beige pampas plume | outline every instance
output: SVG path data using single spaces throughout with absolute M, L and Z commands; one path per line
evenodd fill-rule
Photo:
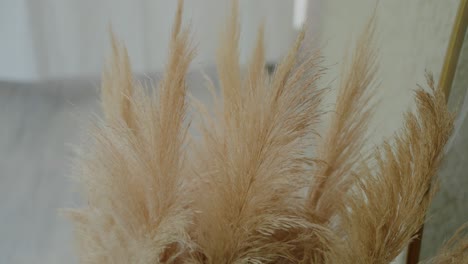
M 181 256 L 188 253 L 192 245 L 187 230 L 192 220 L 192 211 L 188 206 L 188 198 L 184 196 L 183 181 L 187 173 L 184 147 L 187 128 L 184 121 L 186 113 L 185 95 L 186 91 L 185 76 L 194 51 L 188 46 L 189 32 L 181 29 L 181 19 L 182 1 L 179 2 L 174 31 L 170 46 L 170 53 L 165 74 L 156 91 L 151 94 L 146 94 L 141 84 L 134 82 L 125 48 L 112 38 L 113 53 L 112 58 L 103 76 L 102 89 L 102 106 L 105 116 L 104 120 L 98 121 L 92 132 L 92 143 L 85 147 L 84 152 L 77 165 L 76 177 L 81 182 L 86 195 L 87 207 L 69 213 L 74 222 L 80 251 L 80 259 L 82 263 L 176 263 Z
M 217 95 L 213 81 L 206 86 L 212 90 L 215 108 L 213 114 L 202 104 L 193 99 L 200 118 L 197 122 L 202 138 L 188 143 L 188 121 L 186 117 L 186 74 L 195 52 L 191 47 L 189 30 L 182 27 L 182 1 L 179 0 L 166 68 L 162 79 L 155 89 L 145 87 L 133 79 L 127 52 L 112 34 L 112 56 L 103 74 L 101 99 L 104 118 L 96 120 L 90 132 L 91 140 L 84 145 L 76 163 L 75 175 L 84 191 L 87 206 L 67 212 L 74 222 L 81 263 L 158 263 L 227 264 L 390 263 L 411 240 L 422 224 L 434 190 L 435 176 L 440 165 L 445 144 L 452 130 L 453 116 L 448 112 L 442 90 L 434 87 L 432 77 L 428 76 L 429 91 L 416 90 L 417 113 L 406 113 L 404 128 L 372 153 L 364 150 L 368 124 L 373 112 L 372 98 L 376 68 L 376 53 L 373 42 L 374 18 L 358 40 L 349 64 L 342 74 L 335 111 L 329 127 L 318 142 L 318 158 L 307 154 L 317 141 L 315 129 L 322 114 L 321 102 L 324 91 L 317 82 L 323 73 L 321 53 L 315 51 L 299 56 L 305 32 L 300 32 L 295 43 L 271 76 L 265 71 L 265 54 L 263 27 L 259 29 L 257 41 L 245 72 L 241 70 L 239 59 L 239 36 L 238 1 L 233 1 L 232 10 L 222 37 L 217 56 L 218 77 L 221 95 Z M 466 239 L 458 244 L 447 248 L 431 263 L 448 263 L 453 259 L 465 261 Z
M 326 232 L 323 228 L 308 221 L 303 212 L 303 204 L 299 191 L 304 185 L 308 167 L 310 163 L 305 154 L 305 150 L 310 143 L 310 136 L 317 121 L 322 92 L 317 86 L 316 82 L 322 71 L 319 65 L 320 57 L 316 53 L 302 62 L 298 61 L 298 53 L 304 34 L 300 34 L 295 44 L 286 57 L 279 65 L 273 76 L 269 78 L 265 70 L 262 29 L 260 29 L 257 44 L 246 74 L 242 77 L 238 56 L 238 45 L 239 27 L 237 17 L 237 1 L 234 1 L 227 29 L 224 33 L 218 55 L 218 72 L 222 95 L 223 105 L 216 120 L 208 122 L 212 126 L 202 126 L 203 141 L 198 147 L 204 154 L 198 155 L 197 170 L 201 183 L 197 209 L 195 238 L 200 250 L 196 260 L 201 263 L 284 263 L 298 263 L 304 256 L 303 247 Z
M 430 91 L 426 91 L 420 88 L 416 91 L 417 113 L 408 112 L 405 116 L 405 126 L 391 141 L 387 141 L 375 153 L 374 158 L 375 164 L 363 163 L 360 170 L 355 171 L 357 182 L 353 189 L 345 198 L 346 207 L 342 209 L 341 215 L 345 239 L 343 246 L 337 250 L 338 254 L 334 258 L 332 263 L 389 263 L 406 247 L 423 222 L 434 191 L 435 176 L 440 164 L 446 143 L 451 133 L 453 125 L 453 115 L 448 112 L 442 89 L 435 88 L 432 76 L 428 75 L 427 78 Z
M 101 104 L 105 117 L 108 122 L 117 122 L 121 118 L 128 126 L 132 126 L 133 120 L 131 105 L 131 99 L 133 95 L 134 86 L 134 82 L 131 70 L 130 62 L 126 48 L 119 43 L 114 34 L 111 30 L 112 60 L 108 62 L 102 77 L 101 88 Z
M 368 125 L 374 110 L 370 102 L 372 98 L 375 82 L 376 66 L 376 54 L 373 41 L 375 20 L 373 16 L 358 40 L 350 60 L 343 69 L 338 91 L 336 106 L 331 119 L 330 125 L 323 135 L 318 145 L 317 167 L 312 178 L 313 182 L 310 188 L 307 205 L 310 214 L 320 218 L 323 223 L 329 221 L 343 203 L 344 195 L 352 184 L 354 180 L 351 172 L 362 159 L 365 154 L 363 150 L 367 134 Z

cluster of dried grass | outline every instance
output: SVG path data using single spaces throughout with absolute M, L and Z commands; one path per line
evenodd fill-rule
M 445 144 L 451 133 L 453 117 L 448 111 L 442 91 L 435 88 L 432 79 L 428 76 L 430 92 L 418 88 L 416 94 L 417 112 L 406 114 L 404 129 L 371 153 L 364 150 L 368 124 L 373 112 L 372 99 L 376 61 L 372 43 L 373 27 L 372 21 L 359 40 L 347 67 L 342 74 L 335 111 L 329 127 L 320 138 L 315 130 L 322 113 L 321 102 L 325 90 L 318 87 L 317 81 L 323 73 L 320 52 L 311 53 L 305 58 L 298 55 L 304 35 L 300 34 L 296 42 L 271 77 L 264 69 L 263 29 L 259 30 L 258 41 L 245 75 L 240 71 L 238 51 L 239 25 L 235 0 L 219 51 L 218 66 L 221 94 L 219 99 L 211 86 L 216 107 L 213 115 L 200 103 L 193 99 L 193 104 L 202 117 L 198 124 L 203 136 L 201 142 L 188 142 L 186 73 L 195 51 L 190 45 L 189 30 L 181 26 L 182 1 L 179 2 L 165 76 L 153 91 L 133 80 L 126 49 L 113 38 L 113 56 L 103 76 L 102 89 L 102 108 L 106 117 L 96 122 L 91 132 L 91 142 L 86 144 L 76 166 L 76 175 L 84 189 L 88 207 L 68 212 L 74 223 L 82 263 L 372 263 L 389 263 L 404 249 L 422 224 L 434 190 L 433 186 Z M 458 263 L 466 258 L 466 241 L 444 251 L 433 263 Z M 317 156 L 312 158 L 307 149 L 317 145 Z

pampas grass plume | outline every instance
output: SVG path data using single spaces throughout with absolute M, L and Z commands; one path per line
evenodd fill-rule
M 188 101 L 186 75 L 195 52 L 191 44 L 190 30 L 182 24 L 183 1 L 179 0 L 172 33 L 167 63 L 162 80 L 156 85 L 146 86 L 134 79 L 125 47 L 111 33 L 112 53 L 102 76 L 101 95 L 102 118 L 95 118 L 89 133 L 91 139 L 79 147 L 81 155 L 75 161 L 74 176 L 82 190 L 86 205 L 82 208 L 68 210 L 68 215 L 73 221 L 80 263 L 139 263 L 245 264 L 276 263 L 389 263 L 408 245 L 423 222 L 437 183 L 437 171 L 442 161 L 445 146 L 453 128 L 453 115 L 448 111 L 442 90 L 434 85 L 433 77 L 428 75 L 427 89 L 419 88 L 415 91 L 417 110 L 406 113 L 403 127 L 395 135 L 371 151 L 365 148 L 369 124 L 374 112 L 375 79 L 378 68 L 374 41 L 375 22 L 373 17 L 359 38 L 341 74 L 335 111 L 331 114 L 331 125 L 319 137 L 316 129 L 324 114 L 322 99 L 326 90 L 318 81 L 325 71 L 322 65 L 323 58 L 318 50 L 303 52 L 304 31 L 300 32 L 295 42 L 271 76 L 265 69 L 264 27 L 260 26 L 255 47 L 244 73 L 239 62 L 239 41 L 240 31 L 237 1 L 232 1 L 232 10 L 222 34 L 217 54 L 218 88 L 212 82 L 207 84 L 212 93 L 215 107 L 213 112 L 194 98 Z M 466 263 L 467 241 L 458 234 L 430 263 Z M 198 118 L 195 122 L 202 136 L 200 140 L 189 140 L 188 125 L 193 121 L 186 115 L 190 101 Z M 311 156 L 309 150 L 316 147 L 316 156 Z

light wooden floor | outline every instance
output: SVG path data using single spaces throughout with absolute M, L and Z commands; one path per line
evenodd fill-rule
M 73 154 L 71 145 L 79 143 L 86 131 L 86 125 L 91 113 L 99 113 L 97 89 L 99 82 L 95 81 L 60 81 L 28 84 L 0 82 L 0 263 L 11 264 L 35 263 L 60 264 L 78 262 L 73 248 L 71 226 L 68 220 L 58 213 L 61 208 L 80 206 L 79 194 L 73 189 L 73 181 L 69 178 L 71 161 Z M 192 93 L 204 101 L 208 94 L 203 88 L 203 77 L 191 74 L 189 78 Z
M 87 89 L 88 93 L 78 94 L 64 93 L 60 87 L 60 83 L 53 84 L 51 89 L 48 84 L 38 85 L 0 83 L 0 221 L 0 263 L 75 263 L 71 240 L 71 230 L 68 221 L 58 214 L 58 209 L 77 205 L 77 194 L 72 191 L 70 179 L 66 177 L 72 155 L 71 149 L 68 144 L 77 143 L 79 132 L 78 124 L 84 120 L 77 113 L 85 115 L 92 109 L 96 101 L 91 89 Z

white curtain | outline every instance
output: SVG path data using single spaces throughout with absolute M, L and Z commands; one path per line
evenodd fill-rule
M 0 30 L 2 38 L 0 45 L 0 79 L 25 80 L 50 79 L 99 75 L 109 47 L 108 28 L 110 24 L 118 37 L 126 43 L 131 58 L 134 71 L 138 73 L 150 73 L 159 71 L 163 66 L 167 51 L 167 45 L 177 1 L 172 0 L 4 0 L 0 2 Z M 294 38 L 296 31 L 293 26 L 294 1 L 274 0 L 240 0 L 240 6 L 242 31 L 240 41 L 241 45 L 241 61 L 245 61 L 254 44 L 256 32 L 261 22 L 266 24 L 267 59 L 273 62 L 283 55 Z M 184 22 L 192 24 L 194 42 L 198 48 L 198 52 L 194 67 L 213 63 L 219 35 L 229 10 L 229 0 L 185 0 Z

